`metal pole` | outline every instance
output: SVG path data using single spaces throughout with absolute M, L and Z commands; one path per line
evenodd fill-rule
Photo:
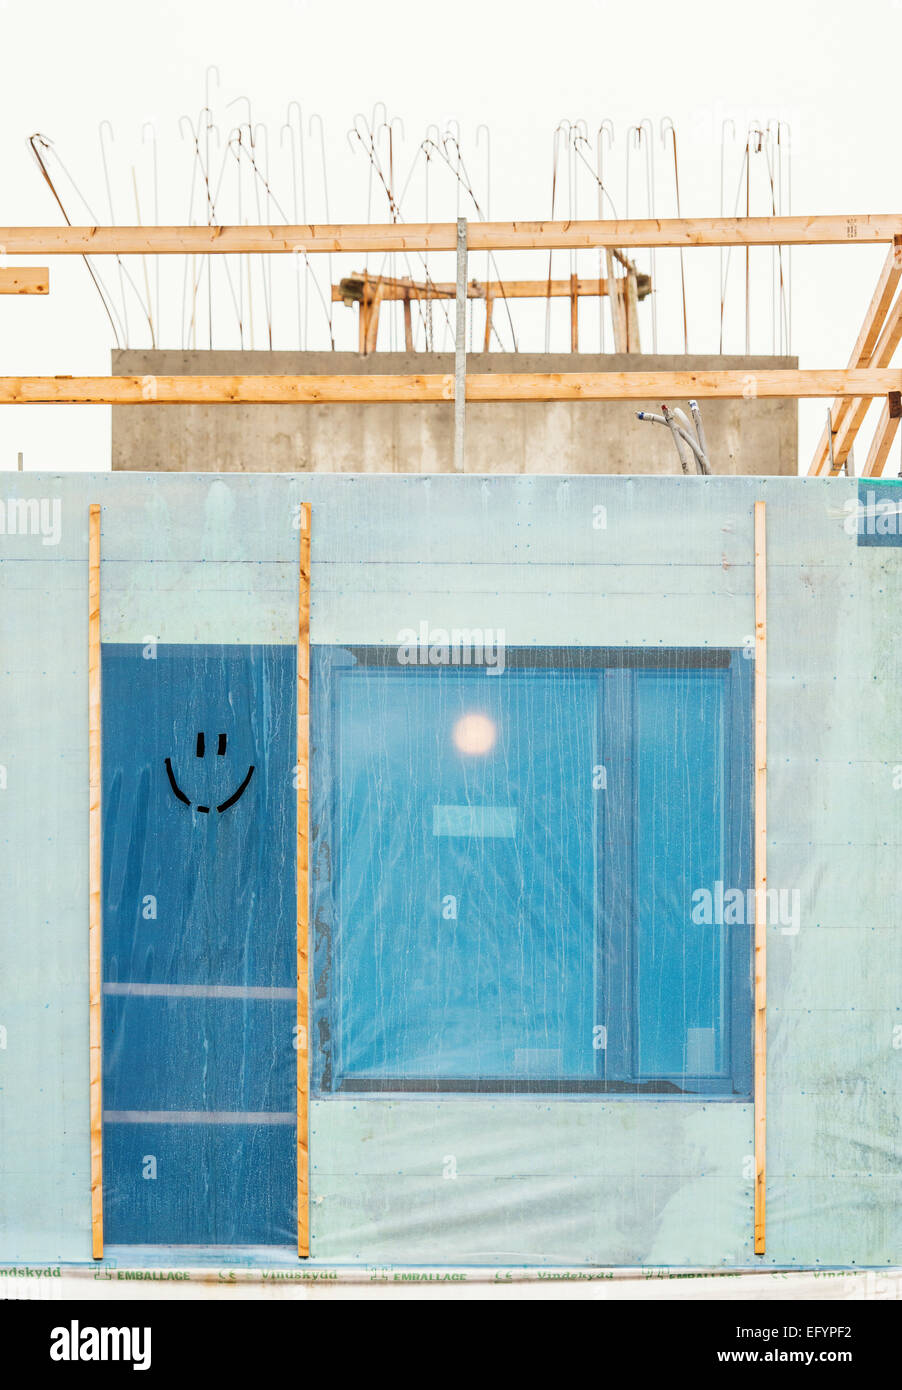
M 454 425 L 454 472 L 463 472 L 465 455 L 466 360 L 467 260 L 467 219 L 457 218 L 457 266 L 456 289 L 455 358 Z

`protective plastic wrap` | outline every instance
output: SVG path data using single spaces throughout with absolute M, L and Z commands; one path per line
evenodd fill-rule
M 103 652 L 103 970 L 104 1234 L 112 1244 L 269 1245 L 292 1242 L 296 1207 L 294 1171 L 295 1129 L 296 896 L 292 867 L 296 820 L 291 772 L 294 756 L 296 654 L 292 647 L 106 643 Z
M 743 915 L 751 882 L 750 671 L 740 652 L 571 648 L 507 648 L 492 665 L 472 665 L 473 641 L 465 647 L 436 643 L 418 648 L 424 662 L 410 665 L 405 648 L 318 649 L 315 764 L 319 865 L 316 881 L 318 1088 L 323 1092 L 639 1093 L 750 1095 L 751 935 Z M 743 912 L 739 927 L 709 918 L 686 931 L 695 891 L 715 893 L 718 882 L 740 890 Z
M 309 1198 L 311 1267 L 494 1266 L 884 1267 L 902 1263 L 898 1141 L 902 879 L 900 875 L 900 484 L 768 478 L 205 476 L 6 475 L 0 555 L 5 640 L 0 682 L 0 830 L 5 856 L 0 1134 L 0 1262 L 91 1261 L 88 926 L 88 503 L 102 505 L 103 1189 L 106 1263 L 297 1265 L 296 1155 L 299 503 L 312 505 L 309 889 Z M 755 591 L 753 504 L 767 503 L 767 1242 L 754 1255 L 753 924 Z

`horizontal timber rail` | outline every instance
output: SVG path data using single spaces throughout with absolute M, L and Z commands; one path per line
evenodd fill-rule
M 0 294 L 36 294 L 45 295 L 49 293 L 49 270 L 45 267 L 0 267 Z
M 607 278 L 575 278 L 569 279 L 482 282 L 471 280 L 465 286 L 467 299 L 500 301 L 518 299 L 590 297 L 606 297 L 610 292 L 610 283 Z M 406 280 L 354 273 L 332 287 L 331 296 L 333 302 L 353 303 L 362 301 L 364 288 L 372 298 L 378 289 L 382 302 L 392 301 L 455 299 L 456 285 L 450 282 L 432 282 L 418 283 Z M 637 297 L 642 301 L 651 291 L 650 276 L 637 276 Z
M 0 253 L 11 255 L 73 255 L 291 253 L 390 251 L 454 251 L 457 243 L 456 223 L 391 224 L 364 224 L 189 226 L 61 226 L 0 227 Z M 902 214 L 830 215 L 812 216 L 498 222 L 471 222 L 468 226 L 468 250 L 691 247 L 890 243 L 902 230 Z
M 121 405 L 192 404 L 450 402 L 454 400 L 454 375 L 450 374 L 408 375 L 193 375 L 0 377 L 0 404 L 114 404 Z M 753 400 L 757 398 L 876 397 L 902 391 L 902 369 L 867 369 L 676 371 L 573 373 L 474 373 L 466 378 L 467 401 L 656 401 L 679 398 L 728 398 Z

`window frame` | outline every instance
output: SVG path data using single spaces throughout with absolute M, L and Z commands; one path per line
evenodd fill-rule
M 604 750 L 608 789 L 598 797 L 596 844 L 599 882 L 595 900 L 596 1018 L 608 1028 L 596 1078 L 484 1078 L 350 1077 L 335 1074 L 332 1044 L 335 1021 L 336 974 L 340 971 L 340 926 L 332 880 L 338 861 L 338 797 L 333 794 L 332 771 L 337 767 L 339 686 L 344 673 L 378 670 L 397 673 L 396 679 L 434 677 L 442 668 L 399 665 L 396 645 L 311 645 L 311 781 L 314 1046 L 312 1050 L 312 1090 L 318 1098 L 407 1095 L 531 1095 L 648 1097 L 678 1100 L 751 1100 L 753 1075 L 753 923 L 724 928 L 725 966 L 723 1048 L 726 1065 L 718 1075 L 640 1077 L 636 1067 L 636 1017 L 628 1002 L 635 993 L 636 917 L 634 907 L 637 869 L 636 799 L 637 679 L 650 672 L 723 671 L 723 766 L 724 882 L 746 891 L 754 885 L 753 710 L 753 661 L 744 647 L 507 647 L 505 669 L 597 671 L 601 683 L 599 745 Z M 619 788 L 622 804 L 633 807 L 630 834 L 616 833 L 610 823 L 611 791 Z M 605 1018 L 621 1018 L 622 1028 L 612 1029 Z M 629 749 L 619 734 L 628 729 Z

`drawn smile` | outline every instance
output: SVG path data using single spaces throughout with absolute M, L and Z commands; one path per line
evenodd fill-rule
M 219 813 L 226 811 L 240 799 L 250 782 L 255 769 L 251 763 L 244 778 L 233 794 L 214 808 Z M 190 808 L 193 804 L 179 786 L 173 771 L 171 757 L 166 757 L 164 764 L 172 792 L 178 800 Z M 203 731 L 197 733 L 196 756 L 203 759 L 205 753 L 205 739 Z M 218 737 L 217 752 L 218 756 L 225 756 L 227 741 L 225 733 L 220 733 Z M 196 810 L 201 813 L 209 813 L 212 808 L 208 805 L 197 803 Z

